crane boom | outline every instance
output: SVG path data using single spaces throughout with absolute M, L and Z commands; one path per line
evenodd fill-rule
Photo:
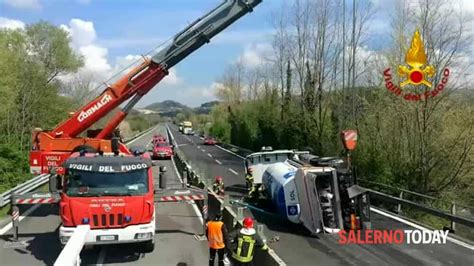
M 212 38 L 241 17 L 253 10 L 263 0 L 226 0 L 202 17 L 196 20 L 173 37 L 172 42 L 150 58 L 145 58 L 143 62 L 129 71 L 117 81 L 111 85 L 107 84 L 105 90 L 96 98 L 76 111 L 70 118 L 64 121 L 51 131 L 34 131 L 33 136 L 33 143 L 30 155 L 30 168 L 32 172 L 46 172 L 53 168 L 59 168 L 60 163 L 66 159 L 70 153 L 79 147 L 85 145 L 108 153 L 111 148 L 110 137 L 113 131 L 127 115 L 136 103 L 168 74 L 168 70 L 208 42 Z M 82 138 L 78 136 L 91 126 L 127 100 L 129 100 L 125 107 L 114 116 L 99 133 L 91 138 Z M 129 150 L 123 145 L 119 147 L 124 153 Z

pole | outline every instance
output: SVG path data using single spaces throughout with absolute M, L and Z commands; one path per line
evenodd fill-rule
M 13 235 L 13 239 L 14 241 L 18 241 L 18 228 L 19 218 L 20 214 L 19 209 L 17 206 L 13 206 L 12 209 L 12 221 Z
M 456 206 L 454 201 L 452 204 L 451 213 L 452 215 L 456 215 Z M 455 222 L 453 221 L 451 221 L 451 228 L 454 232 L 455 230 Z

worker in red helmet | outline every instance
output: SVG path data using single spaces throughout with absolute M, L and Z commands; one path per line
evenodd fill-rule
M 260 246 L 262 250 L 268 250 L 267 245 L 258 237 L 256 237 L 256 231 L 254 228 L 254 220 L 250 217 L 246 217 L 243 221 L 243 226 L 241 230 L 237 234 L 234 239 L 234 242 L 237 243 L 236 247 L 232 250 L 233 265 L 253 265 L 253 257 L 255 249 L 255 246 Z
M 225 191 L 225 187 L 224 185 L 223 178 L 220 176 L 216 176 L 215 180 L 213 184 L 213 191 L 218 195 L 223 196 Z

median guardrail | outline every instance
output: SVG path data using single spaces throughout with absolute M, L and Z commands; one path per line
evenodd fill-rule
M 223 211 L 223 221 L 229 231 L 239 230 L 242 226 L 243 214 L 243 207 L 233 208 L 230 204 L 231 202 L 228 197 L 219 196 L 212 191 L 212 179 L 200 172 L 198 167 L 191 162 L 187 161 L 185 155 L 180 150 L 169 128 L 167 126 L 168 138 L 175 147 L 175 152 L 174 161 L 178 170 L 182 175 L 183 179 L 187 180 L 188 184 L 208 189 L 208 204 L 204 205 L 200 201 L 197 205 L 204 217 L 212 218 L 213 213 L 220 209 Z M 265 251 L 258 249 L 255 250 L 254 259 L 254 265 L 277 265 L 282 266 L 287 264 L 270 248 L 269 250 Z M 263 231 L 263 225 L 257 225 L 257 236 L 266 241 Z

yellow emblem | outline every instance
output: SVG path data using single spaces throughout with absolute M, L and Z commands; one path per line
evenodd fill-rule
M 411 46 L 407 52 L 405 59 L 406 63 L 411 67 L 403 66 L 404 65 L 399 66 L 399 73 L 400 77 L 404 77 L 408 79 L 400 83 L 400 87 L 403 87 L 409 84 L 418 85 L 423 84 L 430 88 L 433 84 L 427 80 L 426 81 L 426 77 L 432 77 L 435 73 L 435 68 L 430 65 L 425 66 L 427 62 L 426 56 L 422 39 L 418 30 L 416 30 L 412 39 Z

